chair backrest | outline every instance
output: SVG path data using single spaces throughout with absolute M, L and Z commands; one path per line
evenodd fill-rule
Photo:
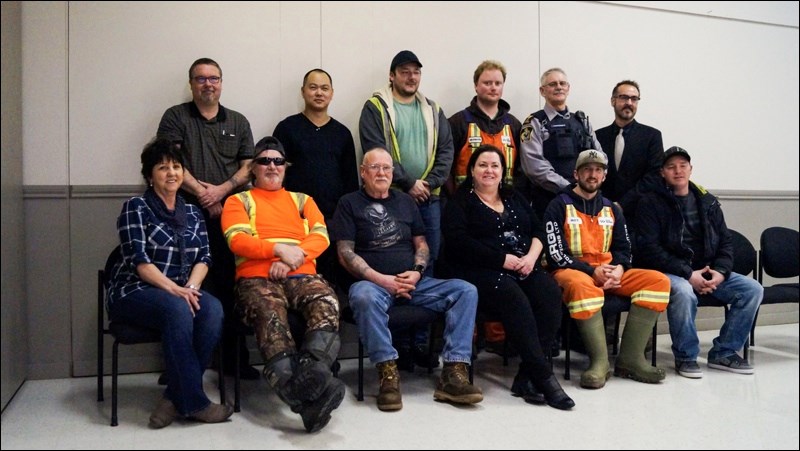
M 756 273 L 757 253 L 754 247 L 746 237 L 735 230 L 729 229 L 732 239 L 734 251 L 733 271 L 743 275 L 748 275 L 752 273 L 754 278 L 756 278 Z
M 763 231 L 760 238 L 761 256 L 761 262 L 759 266 L 759 280 L 763 279 L 763 273 L 775 278 L 788 278 L 800 275 L 800 249 L 798 244 L 799 240 L 800 232 L 784 227 L 770 227 Z

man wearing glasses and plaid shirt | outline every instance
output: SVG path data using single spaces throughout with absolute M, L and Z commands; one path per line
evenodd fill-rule
M 222 71 L 218 63 L 210 58 L 200 58 L 191 65 L 189 71 L 189 85 L 193 97 L 192 101 L 174 106 L 166 110 L 159 124 L 157 136 L 181 143 L 187 154 L 187 161 L 183 189 L 187 202 L 201 206 L 207 226 L 210 248 L 215 262 L 202 286 L 219 299 L 223 305 L 226 321 L 222 339 L 225 358 L 223 365 L 225 373 L 234 374 L 235 352 L 239 352 L 241 360 L 240 374 L 243 379 L 259 379 L 259 372 L 249 365 L 249 353 L 245 345 L 236 350 L 235 324 L 236 318 L 232 311 L 235 268 L 234 259 L 222 234 L 220 222 L 222 207 L 227 196 L 239 192 L 248 183 L 248 166 L 253 156 L 254 142 L 249 122 L 242 114 L 222 106 L 219 102 L 223 86 Z

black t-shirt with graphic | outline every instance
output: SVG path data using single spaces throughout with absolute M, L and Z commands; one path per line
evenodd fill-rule
M 407 194 L 392 189 L 386 199 L 377 199 L 370 197 L 363 189 L 346 195 L 340 199 L 332 221 L 328 226 L 332 241 L 354 241 L 356 254 L 363 258 L 370 267 L 383 274 L 398 274 L 408 270 L 413 266 L 415 253 L 412 237 L 425 235 L 424 223 L 414 200 Z

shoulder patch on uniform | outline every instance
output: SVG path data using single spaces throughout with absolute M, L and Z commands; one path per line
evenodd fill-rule
M 533 119 L 534 119 L 533 115 L 529 115 L 524 121 L 521 129 L 520 138 L 522 142 L 526 142 L 530 141 L 533 128 Z

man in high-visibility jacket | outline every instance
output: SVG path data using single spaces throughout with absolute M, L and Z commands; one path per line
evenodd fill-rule
M 608 162 L 606 155 L 598 150 L 585 150 L 579 154 L 574 172 L 575 183 L 562 190 L 549 204 L 545 213 L 545 226 L 547 237 L 545 252 L 548 267 L 563 290 L 563 297 L 572 318 L 576 321 L 591 361 L 590 367 L 582 374 L 580 385 L 585 388 L 602 388 L 610 376 L 604 326 L 601 311 L 606 293 L 629 297 L 632 304 L 628 315 L 620 349 L 615 366 L 615 375 L 647 383 L 657 383 L 665 378 L 664 369 L 651 366 L 644 357 L 644 349 L 651 331 L 660 313 L 666 309 L 669 299 L 670 287 L 669 278 L 656 270 L 631 269 L 631 251 L 625 220 L 619 207 L 601 195 L 599 188 L 605 178 Z

